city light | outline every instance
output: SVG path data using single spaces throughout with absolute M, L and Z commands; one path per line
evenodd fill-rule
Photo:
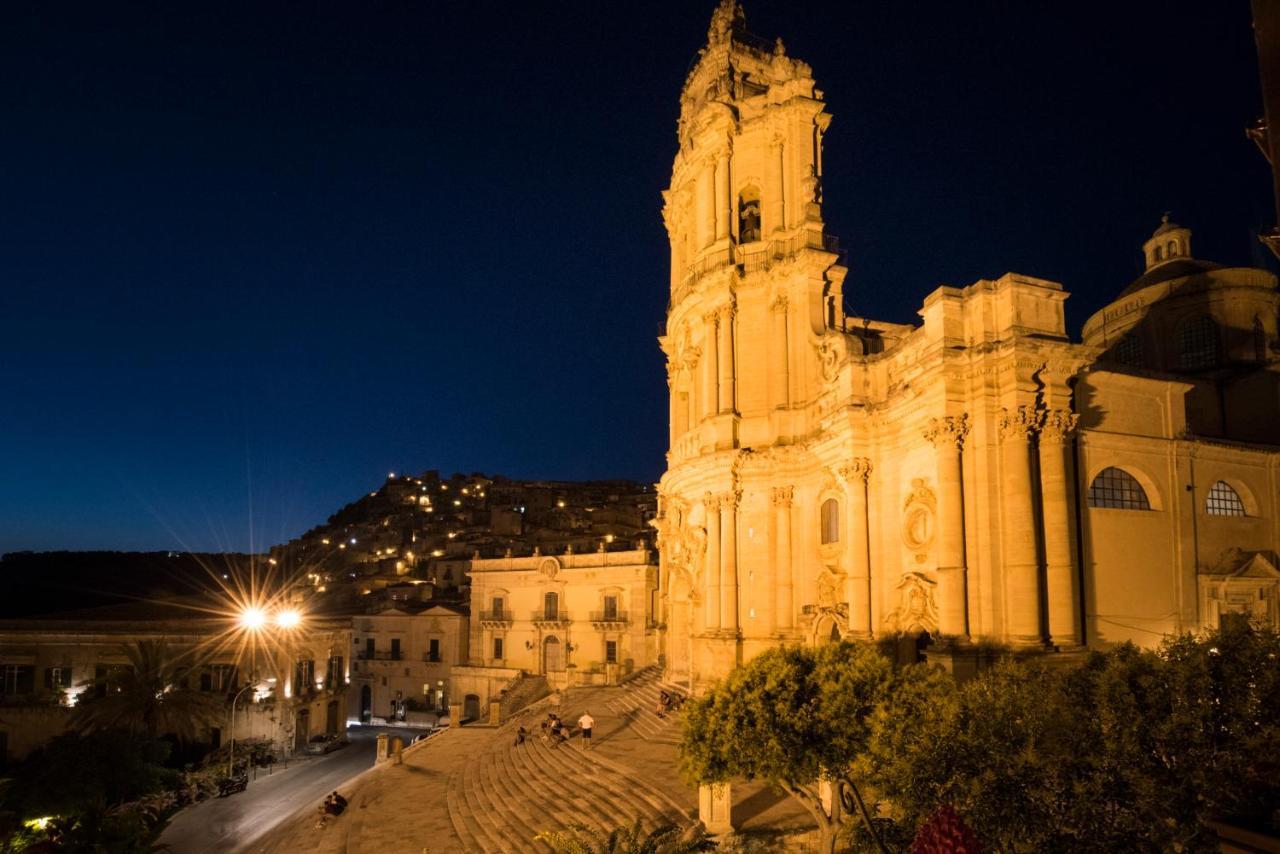
M 257 630 L 263 628 L 267 622 L 267 615 L 261 608 L 254 606 L 250 606 L 241 611 L 239 618 L 239 625 L 243 628 L 249 630 Z
M 301 615 L 297 610 L 291 609 L 284 609 L 276 613 L 275 618 L 275 622 L 278 627 L 284 629 L 290 629 L 295 628 L 301 623 Z

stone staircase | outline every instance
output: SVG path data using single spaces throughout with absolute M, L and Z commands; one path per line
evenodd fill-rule
M 674 716 L 659 717 L 655 711 L 660 685 L 657 671 L 641 672 L 622 687 L 580 687 L 564 693 L 557 707 L 540 702 L 499 730 L 498 739 L 451 773 L 445 792 L 450 821 L 465 850 L 510 853 L 549 850 L 533 838 L 542 831 L 567 829 L 574 824 L 594 825 L 607 830 L 642 820 L 647 829 L 666 824 L 691 825 L 690 809 L 610 755 L 619 744 L 634 748 L 637 741 L 674 744 L 679 725 Z M 539 737 L 541 716 L 552 709 L 576 729 L 576 719 L 587 709 L 596 720 L 596 746 L 584 752 L 579 736 L 557 747 Z M 523 744 L 516 744 L 516 728 L 523 725 L 530 733 Z

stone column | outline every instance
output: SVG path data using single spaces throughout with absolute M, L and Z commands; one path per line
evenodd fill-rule
M 784 192 L 784 169 L 783 165 L 784 151 L 783 140 L 781 136 L 775 136 L 771 142 L 769 166 L 771 172 L 768 205 L 767 223 L 762 223 L 763 227 L 769 229 L 766 233 L 780 230 L 784 228 L 784 211 L 785 207 Z
M 777 575 L 775 585 L 775 624 L 778 630 L 788 634 L 794 627 L 793 578 L 791 543 L 791 508 L 793 497 L 793 486 L 775 487 L 772 492 L 772 501 L 775 517 L 775 563 Z
M 1077 425 L 1079 416 L 1068 411 L 1055 409 L 1047 412 L 1040 433 L 1039 450 L 1049 632 L 1051 642 L 1060 648 L 1080 645 L 1078 577 L 1075 532 L 1074 479 L 1071 475 L 1072 465 L 1068 458 L 1070 447 L 1068 439 Z
M 669 359 L 666 366 L 669 395 L 669 448 L 673 449 L 678 438 L 677 431 L 677 420 L 678 405 L 675 381 L 675 365 Z
M 771 305 L 773 316 L 773 342 L 776 355 L 775 359 L 774 374 L 778 387 L 775 402 L 776 408 L 787 408 L 790 404 L 789 373 L 789 330 L 788 326 L 789 310 L 788 298 L 784 295 L 779 295 Z
M 968 637 L 967 606 L 967 568 L 965 548 L 962 467 L 961 452 L 969 429 L 968 414 L 932 419 L 923 436 L 935 445 L 938 489 L 938 588 L 937 592 L 939 633 L 942 637 L 963 638 Z
M 867 502 L 867 483 L 872 468 L 869 458 L 855 458 L 840 469 L 846 485 L 846 546 L 849 557 L 848 587 L 846 594 L 848 605 L 848 631 L 855 637 L 868 638 L 872 635 L 868 507 Z
M 703 598 L 705 610 L 705 627 L 707 631 L 716 631 L 721 627 L 720 610 L 720 574 L 721 550 L 720 501 L 708 492 L 703 499 L 707 529 L 706 566 L 703 575 Z
M 1011 643 L 1033 645 L 1044 642 L 1040 621 L 1040 602 L 1038 558 L 1034 525 L 1030 460 L 1030 441 L 1039 426 L 1043 414 L 1024 404 L 1011 411 L 1005 408 L 1000 424 L 1003 446 L 1003 477 L 1002 481 L 1003 517 L 1002 528 L 1006 631 Z
M 701 186 L 700 212 L 702 224 L 702 249 L 708 246 L 714 241 L 716 233 L 716 190 L 715 161 L 709 157 L 704 163 L 700 178 Z
M 739 596 L 737 570 L 737 516 L 740 494 L 735 491 L 722 496 L 720 504 L 721 559 L 720 588 L 721 628 L 726 631 L 736 633 L 739 627 L 738 614 Z
M 733 216 L 733 207 L 730 195 L 730 166 L 729 153 L 725 151 L 719 155 L 715 167 L 716 219 L 716 237 L 717 241 L 728 238 L 730 231 L 730 226 Z
M 710 313 L 704 317 L 704 334 L 705 340 L 701 358 L 701 419 L 713 416 L 718 410 L 717 370 L 717 342 L 718 332 L 716 313 Z
M 718 365 L 719 371 L 718 394 L 718 405 L 720 413 L 732 413 L 735 407 L 735 395 L 734 322 L 737 306 L 730 304 L 720 310 L 718 321 Z

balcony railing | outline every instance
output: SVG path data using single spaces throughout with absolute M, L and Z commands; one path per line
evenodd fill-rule
M 504 624 L 513 622 L 514 616 L 512 612 L 508 611 L 483 611 L 477 616 L 481 623 L 500 623 Z
M 358 653 L 356 659 L 362 661 L 379 660 L 387 660 L 396 661 L 404 659 L 402 651 L 377 650 L 371 653 L 367 651 Z
M 630 621 L 629 615 L 627 612 L 616 610 L 607 610 L 605 611 L 595 611 L 590 613 L 590 622 L 597 627 L 607 625 L 613 625 L 622 626 L 629 625 Z
M 540 610 L 532 612 L 529 619 L 536 625 L 557 627 L 568 625 L 570 621 L 568 614 L 563 611 L 555 611 Z

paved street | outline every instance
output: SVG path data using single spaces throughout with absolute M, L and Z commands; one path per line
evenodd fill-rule
M 373 765 L 376 754 L 376 734 L 384 731 L 404 739 L 406 744 L 421 731 L 401 728 L 352 727 L 348 732 L 352 745 L 325 756 L 291 760 L 287 770 L 279 768 L 270 776 L 260 773 L 257 780 L 251 780 L 248 791 L 223 798 L 214 798 L 179 813 L 162 834 L 160 842 L 169 845 L 172 854 L 227 854 L 240 850 L 303 807 L 318 807 L 328 793 L 343 786 L 347 781 Z

